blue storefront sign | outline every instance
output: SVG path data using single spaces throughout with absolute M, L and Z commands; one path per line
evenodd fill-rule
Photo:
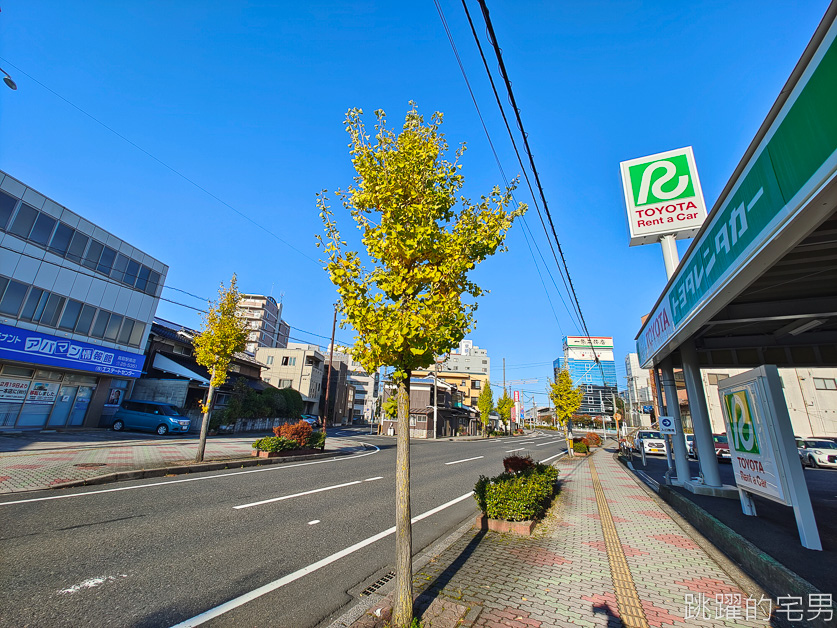
M 145 357 L 141 354 L 128 352 L 37 332 L 0 324 L 0 359 L 5 359 L 56 367 L 88 371 L 109 375 L 137 378 L 141 375 Z

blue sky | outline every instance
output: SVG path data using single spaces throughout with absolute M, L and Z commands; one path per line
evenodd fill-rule
M 449 144 L 468 143 L 463 170 L 468 196 L 477 197 L 503 182 L 433 2 L 94 2 L 11 1 L 0 12 L 0 66 L 13 75 L 19 90 L 0 89 L 0 168 L 170 266 L 164 298 L 199 308 L 203 303 L 173 288 L 211 299 L 235 271 L 243 291 L 281 296 L 294 338 L 324 345 L 330 330 L 335 292 L 320 264 L 314 236 L 321 231 L 314 193 L 348 186 L 352 175 L 342 118 L 349 107 L 364 108 L 371 126 L 373 109 L 384 108 L 393 127 L 400 124 L 412 99 L 424 114 L 442 110 Z M 590 333 L 614 336 L 617 372 L 624 376 L 624 355 L 633 350 L 641 316 L 650 310 L 666 282 L 658 245 L 630 248 L 618 162 L 687 145 L 693 146 L 708 208 L 712 206 L 792 70 L 828 6 L 827 0 L 795 2 L 507 2 L 487 1 L 546 195 Z M 538 393 L 539 404 L 563 335 L 578 333 L 561 300 L 537 252 L 531 253 L 520 223 L 507 238 L 508 251 L 486 261 L 473 277 L 492 292 L 481 300 L 472 339 L 492 357 L 492 382 L 502 382 L 502 358 L 506 358 L 506 380 L 534 380 L 513 387 Z M 520 173 L 460 2 L 439 0 L 505 173 Z M 191 326 L 200 324 L 197 311 L 162 301 L 157 315 Z M 526 220 L 557 284 L 562 286 L 533 206 Z M 467 0 L 484 48 L 487 44 L 477 2 Z M 518 189 L 517 200 L 532 203 L 527 190 Z M 351 341 L 351 330 L 338 330 L 338 340 Z

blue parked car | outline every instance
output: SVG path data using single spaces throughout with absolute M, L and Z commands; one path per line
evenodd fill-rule
M 170 433 L 185 433 L 189 431 L 191 421 L 185 417 L 174 407 L 164 403 L 133 400 L 128 400 L 123 402 L 115 414 L 112 426 L 114 431 L 121 431 L 125 429 L 132 429 L 155 432 L 161 436 Z

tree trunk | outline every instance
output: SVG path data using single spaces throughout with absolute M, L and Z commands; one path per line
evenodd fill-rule
M 412 560 L 412 546 L 410 488 L 410 374 L 409 370 L 405 375 L 405 379 L 399 382 L 397 396 L 398 418 L 396 474 L 396 583 L 393 607 L 393 623 L 396 628 L 409 628 L 413 617 Z
M 195 460 L 197 462 L 203 462 L 207 435 L 210 420 L 210 416 L 215 394 L 215 388 L 210 382 L 210 385 L 207 396 L 207 401 L 206 405 L 207 411 L 203 414 L 203 418 L 197 453 Z

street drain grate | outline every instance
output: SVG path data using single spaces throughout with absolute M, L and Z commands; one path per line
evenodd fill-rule
M 106 463 L 78 463 L 73 465 L 73 466 L 83 468 L 93 468 L 107 466 Z
M 387 583 L 395 577 L 395 572 L 391 571 L 382 577 L 377 581 L 368 587 L 360 593 L 360 597 L 371 595 L 371 594 L 376 592 Z

